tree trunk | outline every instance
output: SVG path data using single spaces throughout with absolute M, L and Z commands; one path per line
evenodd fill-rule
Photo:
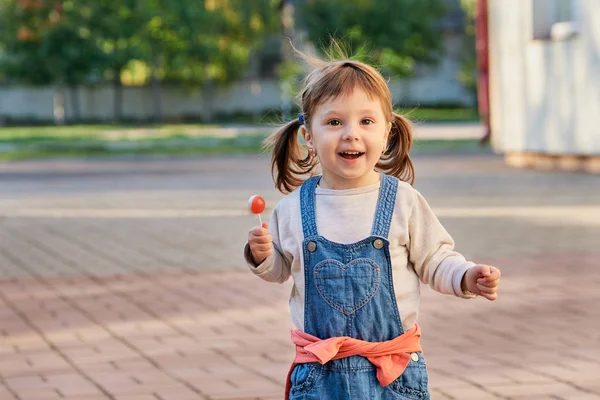
M 114 97 L 114 104 L 113 122 L 118 123 L 123 121 L 123 87 L 120 76 L 120 71 L 116 71 L 114 81 L 113 79 Z
M 81 114 L 81 109 L 80 94 L 78 88 L 78 86 L 74 85 L 69 85 L 69 89 L 71 100 L 71 105 L 73 112 L 73 122 L 77 123 L 82 121 Z
M 157 76 L 157 63 L 156 61 L 152 69 L 151 84 L 152 91 L 153 109 L 153 113 L 152 120 L 154 123 L 158 123 L 162 122 L 162 103 L 161 99 L 162 95 L 162 88 L 159 80 Z
M 293 49 L 290 43 L 294 44 L 295 40 L 294 15 L 294 3 L 290 0 L 281 0 L 280 7 L 280 13 L 281 31 L 282 35 L 281 40 L 281 49 L 283 61 L 284 64 L 293 62 L 294 58 Z M 287 121 L 291 119 L 291 112 L 293 104 L 293 99 L 290 95 L 290 82 L 280 78 L 281 104 L 281 108 L 283 120 Z
M 56 125 L 65 125 L 65 103 L 64 88 L 62 84 L 58 84 L 55 88 L 55 91 L 53 101 L 53 108 L 54 120 Z
M 282 38 L 282 53 L 284 61 L 289 61 L 294 59 L 293 50 L 289 43 L 290 41 L 295 45 L 295 28 L 294 17 L 295 9 L 293 1 L 289 0 L 281 0 L 280 9 L 280 18 Z
M 208 123 L 212 122 L 214 116 L 213 107 L 214 85 L 209 78 L 202 89 L 202 100 L 203 98 L 202 104 L 201 115 L 203 123 Z

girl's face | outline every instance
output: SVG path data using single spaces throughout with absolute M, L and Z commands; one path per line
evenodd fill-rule
M 323 175 L 321 185 L 327 188 L 336 189 L 345 189 L 354 188 L 376 183 L 379 177 L 374 168 L 386 147 L 391 125 L 385 117 L 381 103 L 378 99 L 371 99 L 366 92 L 359 88 L 355 88 L 350 94 L 329 100 L 317 106 L 310 120 L 309 129 L 302 127 L 302 133 L 309 149 L 314 149 L 319 159 Z

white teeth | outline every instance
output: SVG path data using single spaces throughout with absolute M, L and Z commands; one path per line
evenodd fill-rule
M 362 153 L 360 152 L 342 152 L 342 154 L 354 155 L 358 155 Z

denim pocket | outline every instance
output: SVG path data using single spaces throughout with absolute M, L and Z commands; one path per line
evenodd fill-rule
M 396 393 L 402 395 L 398 399 L 417 400 L 428 400 L 430 397 L 428 389 L 428 379 L 425 361 L 421 353 L 413 353 L 418 355 L 420 360 L 416 361 L 411 360 L 402 375 L 390 384 L 390 388 Z
M 291 385 L 290 395 L 305 393 L 312 389 L 318 380 L 318 379 L 321 374 L 321 364 L 314 362 L 316 363 L 309 363 L 299 364 L 295 366 L 290 377 Z
M 380 282 L 380 268 L 373 260 L 365 258 L 360 258 L 344 264 L 336 260 L 327 259 L 317 264 L 314 268 L 314 279 L 316 288 L 323 299 L 334 309 L 347 316 L 352 315 L 371 300 L 379 288 Z

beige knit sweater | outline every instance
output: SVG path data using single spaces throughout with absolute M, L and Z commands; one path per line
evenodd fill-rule
M 407 183 L 400 181 L 389 236 L 394 289 L 404 330 L 410 329 L 417 320 L 420 295 L 420 282 L 428 284 L 436 291 L 465 298 L 472 297 L 461 293 L 461 280 L 467 269 L 475 265 L 453 250 L 454 241 L 440 223 L 421 194 Z M 271 214 L 269 228 L 275 248 L 274 253 L 258 266 L 253 265 L 248 244 L 243 251 L 250 271 L 266 281 L 283 283 L 292 276 L 294 282 L 289 301 L 292 321 L 297 328 L 303 330 L 304 324 L 304 303 L 305 290 L 302 247 L 303 237 L 300 208 L 300 188 L 279 201 Z M 317 229 L 320 235 L 331 241 L 346 244 L 354 243 L 370 236 L 373 218 L 377 204 L 380 182 L 372 185 L 348 190 L 336 190 L 317 187 L 315 193 Z

